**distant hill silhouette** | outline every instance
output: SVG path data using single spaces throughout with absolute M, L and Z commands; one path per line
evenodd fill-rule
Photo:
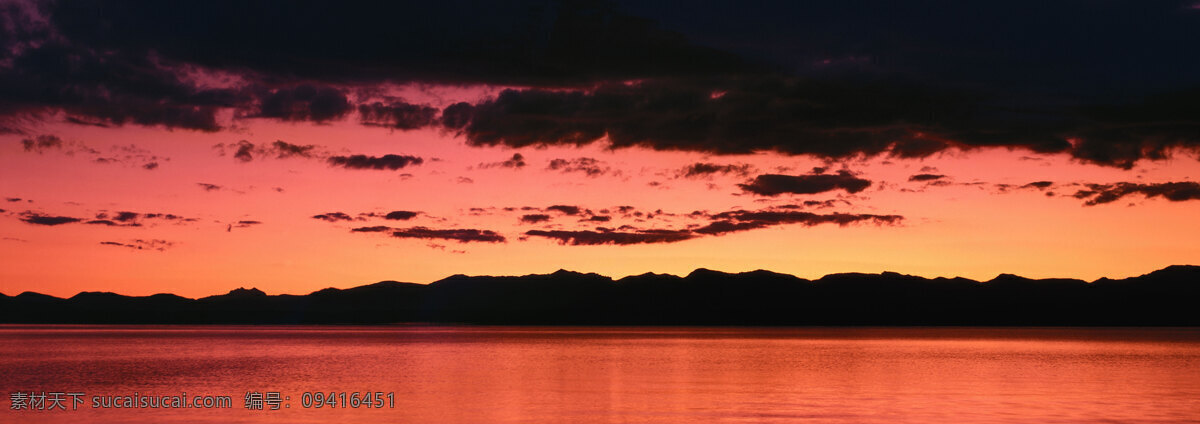
M 685 277 L 650 273 L 614 280 L 594 273 L 584 274 L 561 270 L 551 274 L 502 277 L 456 275 L 427 285 L 389 281 L 347 289 L 328 288 L 305 295 L 268 295 L 257 289 L 236 289 L 226 294 L 193 299 L 168 294 L 134 297 L 105 292 L 83 292 L 66 299 L 30 292 L 14 296 L 0 295 L 0 323 L 178 323 L 201 324 L 250 323 L 264 324 L 433 322 L 437 323 L 577 325 L 1113 325 L 1118 326 L 1200 325 L 1200 266 L 1173 266 L 1141 276 L 1119 280 L 1029 279 L 1005 273 L 985 283 L 963 278 L 926 278 L 887 272 L 880 274 L 832 274 L 813 281 L 766 271 L 730 274 L 700 268 Z

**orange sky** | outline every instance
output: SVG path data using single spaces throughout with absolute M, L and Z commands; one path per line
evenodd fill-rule
M 952 150 L 923 159 L 872 157 L 826 163 L 817 158 L 766 152 L 749 155 L 715 155 L 630 148 L 611 150 L 601 143 L 577 147 L 509 148 L 468 146 L 462 136 L 433 129 L 402 131 L 360 125 L 357 116 L 322 124 L 225 117 L 234 129 L 204 132 L 133 126 L 102 128 L 46 120 L 29 133 L 57 135 L 63 144 L 37 152 L 24 149 L 21 141 L 32 135 L 0 135 L 0 197 L 12 199 L 0 203 L 0 292 L 11 296 L 29 290 L 61 296 L 96 290 L 139 295 L 168 292 L 196 298 L 252 285 L 269 293 L 304 294 L 325 287 L 349 287 L 385 280 L 427 283 L 456 273 L 506 275 L 550 272 L 560 268 L 619 277 L 647 272 L 685 274 L 700 266 L 729 272 L 766 269 L 814 279 L 828 273 L 893 271 L 928 276 L 960 276 L 986 280 L 1003 271 L 1031 277 L 1127 277 L 1175 264 L 1200 264 L 1200 203 L 1130 195 L 1112 203 L 1087 206 L 1073 195 L 1088 183 L 1192 181 L 1200 172 L 1200 162 L 1185 153 L 1164 161 L 1141 161 L 1131 170 L 1081 163 L 1064 154 L 1044 155 L 1005 149 Z M 899 224 L 787 224 L 668 243 L 576 246 L 522 234 L 530 230 L 576 230 L 629 225 L 642 229 L 685 229 L 707 224 L 706 218 L 686 214 L 775 208 L 808 200 L 840 200 L 829 207 L 807 207 L 808 212 L 901 215 Z M 212 146 L 241 140 L 263 145 L 279 139 L 295 145 L 315 145 L 328 154 L 413 155 L 426 160 L 394 171 L 335 168 L 319 158 L 259 156 L 245 163 Z M 854 195 L 842 189 L 808 195 L 759 196 L 738 187 L 762 173 L 805 175 L 815 166 L 848 170 L 872 185 Z M 353 227 L 375 226 L 492 230 L 507 239 L 502 243 L 390 237 L 387 233 L 350 232 Z M 184 222 L 141 218 L 139 228 L 84 224 L 38 225 L 21 220 L 30 214 L 91 219 L 121 211 L 170 214 L 193 220 Z M 330 212 L 385 214 L 397 210 L 421 212 L 406 222 L 371 218 L 331 223 L 311 217 Z M 441 108 L 450 102 L 440 97 L 487 98 L 495 89 L 458 89 L 407 93 Z M 748 165 L 744 171 L 685 178 L 681 170 L 693 163 Z M 587 214 L 572 216 L 554 211 L 521 211 L 521 207 L 543 208 L 564 204 L 612 217 L 609 223 L 580 222 Z M 549 169 L 552 159 L 595 158 L 598 175 Z M 621 215 L 616 207 L 629 205 L 642 212 L 663 211 L 654 218 Z M 946 175 L 938 185 L 907 180 L 915 174 Z M 524 157 L 524 167 L 488 166 L 511 159 L 516 152 Z M 550 221 L 530 224 L 519 221 L 524 214 L 547 214 Z M 1055 182 L 1048 189 L 1014 187 L 1042 180 Z M 112 163 L 97 163 L 100 157 L 120 159 Z M 151 171 L 141 166 L 152 161 L 159 165 Z M 237 221 L 261 222 L 239 228 Z M 221 186 L 208 191 L 198 183 Z
M 0 294 L 34 291 L 67 297 L 82 291 L 205 296 L 243 287 L 293 294 L 393 280 L 427 283 L 455 274 L 521 275 L 566 269 L 618 277 L 649 272 L 684 274 L 701 267 L 733 272 L 766 269 L 814 279 L 829 273 L 885 271 L 986 280 L 1005 272 L 1032 277 L 1121 278 L 1177 264 L 1200 264 L 1200 105 L 1200 57 L 1186 49 L 1200 38 L 1198 8 L 1177 2 L 1038 2 L 1036 12 L 1014 2 L 777 2 L 753 5 L 733 2 L 681 8 L 674 1 L 300 2 L 281 7 L 230 2 L 56 2 L 6 1 L 0 29 Z

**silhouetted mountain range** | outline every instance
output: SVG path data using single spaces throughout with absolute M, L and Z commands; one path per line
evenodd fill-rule
M 763 270 L 734 274 L 698 269 L 685 277 L 649 273 L 615 280 L 593 273 L 585 274 L 561 270 L 551 274 L 502 277 L 457 275 L 426 285 L 388 281 L 347 289 L 328 288 L 305 295 L 268 295 L 257 289 L 236 289 L 226 294 L 193 299 L 168 294 L 134 297 L 105 292 L 83 292 L 66 299 L 30 292 L 14 296 L 0 295 L 0 323 L 183 323 L 196 324 L 261 323 L 280 324 L 323 323 L 386 323 L 415 322 L 438 323 L 586 325 L 1181 325 L 1200 326 L 1200 266 L 1173 266 L 1141 276 L 1117 280 L 1103 278 L 1091 283 L 1074 279 L 1029 279 L 1005 273 L 985 283 L 963 278 L 926 278 L 887 272 L 880 274 L 832 274 L 813 281 Z

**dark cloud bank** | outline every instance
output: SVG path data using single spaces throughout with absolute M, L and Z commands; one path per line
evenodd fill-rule
M 356 116 L 362 124 L 406 130 L 434 127 L 464 136 L 470 145 L 514 147 L 587 144 L 605 140 L 617 148 L 631 146 L 721 154 L 769 151 L 836 159 L 863 156 L 924 157 L 951 149 L 1012 148 L 1039 154 L 1064 154 L 1084 162 L 1123 168 L 1200 148 L 1199 60 L 1174 48 L 1200 41 L 1200 14 L 1175 2 L 998 2 L 982 4 L 931 2 L 780 3 L 769 7 L 732 7 L 732 3 L 682 9 L 663 2 L 542 1 L 490 2 L 452 1 L 418 3 L 296 2 L 283 9 L 260 1 L 95 1 L 14 4 L 0 41 L 0 130 L 18 132 L 24 119 L 62 116 L 69 122 L 97 126 L 141 125 L 209 131 L 222 130 L 217 114 L 233 109 L 236 117 L 322 123 Z M 437 108 L 388 97 L 374 90 L 381 84 L 431 83 L 511 86 L 493 98 Z M 346 160 L 373 169 L 396 161 Z M 216 75 L 232 76 L 233 83 L 213 83 Z
M 1173 266 L 1141 276 L 1119 280 L 1029 279 L 1004 273 L 984 283 L 963 278 L 926 278 L 887 272 L 880 274 L 831 274 L 814 281 L 762 270 L 735 274 L 699 269 L 684 277 L 649 273 L 615 280 L 601 275 L 559 271 L 551 274 L 501 277 L 455 275 L 427 285 L 389 281 L 346 289 L 327 288 L 304 296 L 270 296 L 256 289 L 236 289 L 226 294 L 194 299 L 165 294 L 133 298 L 105 292 L 83 292 L 67 299 L 27 292 L 14 296 L 0 295 L 0 323 L 398 323 L 402 322 L 496 324 L 656 325 L 834 325 L 1191 326 L 1200 325 L 1194 302 L 1200 295 L 1200 266 Z

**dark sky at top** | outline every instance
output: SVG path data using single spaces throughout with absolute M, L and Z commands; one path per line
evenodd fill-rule
M 932 83 L 954 84 L 981 89 L 1095 101 L 1113 101 L 1200 84 L 1200 56 L 1194 49 L 1200 38 L 1200 6 L 1188 1 L 1028 1 L 976 2 L 915 0 L 908 1 L 774 2 L 750 1 L 687 7 L 675 2 L 621 1 L 621 9 L 660 20 L 664 28 L 680 31 L 696 42 L 776 64 L 788 71 L 804 75 L 899 75 Z
M 471 145 L 521 146 L 593 143 L 606 135 L 614 145 L 730 154 L 765 150 L 831 158 L 888 153 L 901 157 L 924 157 L 950 148 L 1011 147 L 1037 153 L 1068 153 L 1080 161 L 1129 169 L 1141 159 L 1158 160 L 1200 146 L 1200 53 L 1200 5 L 1182 1 L 1052 1 L 963 2 L 943 1 L 737 2 L 716 3 L 563 1 L 469 2 L 231 2 L 94 1 L 8 4 L 0 54 L 0 109 L 7 131 L 19 131 L 20 118 L 47 112 L 65 111 L 70 121 L 94 125 L 136 124 L 213 131 L 223 128 L 215 117 L 220 110 L 234 109 L 238 115 L 286 120 L 328 121 L 360 109 L 365 121 L 408 129 L 437 125 L 463 133 Z M 443 111 L 399 102 L 356 105 L 349 95 L 386 83 L 413 83 L 524 86 L 482 103 L 456 105 Z M 188 68 L 215 71 L 242 78 L 242 85 L 213 88 L 182 76 Z

